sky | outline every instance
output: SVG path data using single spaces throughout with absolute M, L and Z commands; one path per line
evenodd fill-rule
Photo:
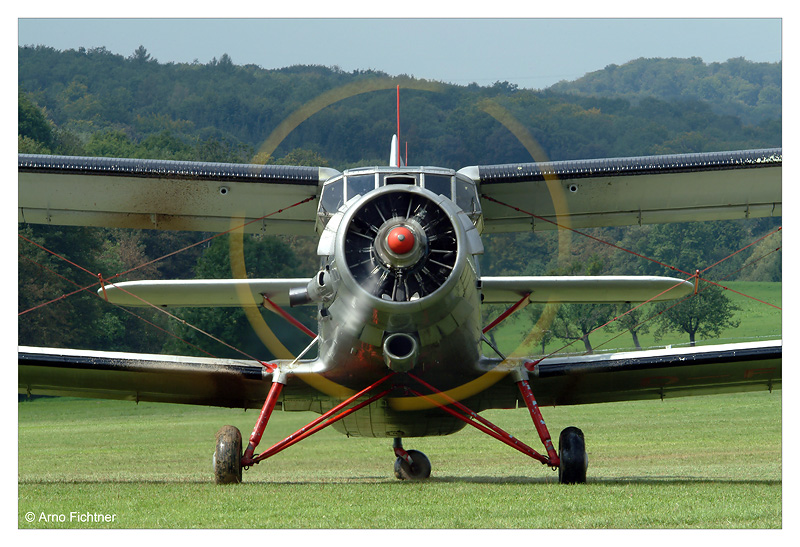
M 563 18 L 374 18 L 300 19 L 296 18 L 174 19 L 142 18 L 34 18 L 43 13 L 21 14 L 18 20 L 18 45 L 47 45 L 60 50 L 100 47 L 127 57 L 141 45 L 160 62 L 206 63 L 227 53 L 235 64 L 254 64 L 269 69 L 301 64 L 339 66 L 342 70 L 369 69 L 464 85 L 474 82 L 482 86 L 505 80 L 522 88 L 542 89 L 562 80 L 572 80 L 611 64 L 621 64 L 640 57 L 700 57 L 706 62 L 722 62 L 736 56 L 759 62 L 782 61 L 782 22 L 780 18 L 743 19 Z M 319 13 L 312 8 L 307 15 Z

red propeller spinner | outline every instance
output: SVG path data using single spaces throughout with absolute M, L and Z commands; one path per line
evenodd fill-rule
M 398 255 L 402 255 L 408 253 L 413 249 L 415 241 L 414 235 L 409 229 L 404 226 L 398 226 L 390 231 L 387 237 L 387 245 L 391 251 Z

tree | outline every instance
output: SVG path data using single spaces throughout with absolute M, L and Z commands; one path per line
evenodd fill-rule
M 107 279 L 148 262 L 141 231 L 131 230 L 78 227 L 38 226 L 21 226 L 19 244 L 18 281 L 18 304 L 20 315 L 18 321 L 18 340 L 20 344 L 102 350 L 113 348 L 119 351 L 158 353 L 165 341 L 165 333 L 140 320 L 141 316 L 151 322 L 163 322 L 162 314 L 149 308 L 136 309 L 132 314 L 98 299 L 95 272 L 100 273 Z M 125 279 L 158 278 L 158 264 L 152 264 L 126 275 Z M 45 251 L 42 247 L 49 249 L 73 263 L 94 273 L 87 273 Z M 74 293 L 79 287 L 90 287 L 85 291 Z
M 79 138 L 72 133 L 56 126 L 48 117 L 44 109 L 35 104 L 26 94 L 20 91 L 18 99 L 18 153 L 43 154 L 84 155 L 84 150 Z
M 615 307 L 610 304 L 561 304 L 555 316 L 551 329 L 554 336 L 560 339 L 568 341 L 582 340 L 587 353 L 593 353 L 593 349 L 589 340 L 589 334 L 609 321 L 613 316 Z M 562 275 L 598 275 L 603 269 L 603 262 L 593 255 L 586 266 L 581 262 L 576 262 L 566 268 L 556 272 Z
M 193 147 L 178 136 L 173 133 L 170 129 L 166 129 L 160 132 L 152 134 L 142 140 L 139 144 L 137 153 L 139 157 L 153 159 L 173 159 L 182 160 L 191 159 L 194 152 Z
M 30 100 L 26 94 L 20 91 L 18 95 L 18 135 L 37 142 L 46 149 L 51 148 L 54 142 L 53 131 L 52 125 L 42 110 Z
M 134 52 L 130 59 L 137 63 L 142 64 L 152 61 L 155 62 L 156 60 L 152 58 L 143 45 L 140 45 Z
M 18 153 L 23 154 L 49 154 L 52 152 L 41 143 L 31 138 L 20 135 L 18 137 Z
M 521 352 L 525 354 L 531 354 L 537 350 L 541 355 L 545 354 L 547 345 L 553 340 L 554 335 L 551 328 L 553 320 L 560 304 L 537 304 L 528 304 L 520 315 L 525 314 L 531 319 L 532 325 L 523 320 L 519 321 L 508 321 L 515 326 L 514 331 L 520 336 L 515 341 L 516 348 L 513 353 Z M 503 312 L 502 307 L 489 305 L 485 305 L 482 309 L 496 308 L 484 316 L 485 325 L 490 319 L 493 320 Z M 488 332 L 489 339 L 495 346 L 499 347 L 494 337 L 495 328 Z
M 23 314 L 18 317 L 18 339 L 20 344 L 59 347 L 72 347 L 92 349 L 104 349 L 96 346 L 98 332 L 93 326 L 93 322 L 98 316 L 102 303 L 93 293 L 94 289 L 62 297 L 96 281 L 93 272 L 103 272 L 102 264 L 96 259 L 95 250 L 103 246 L 104 234 L 102 230 L 83 227 L 39 226 L 22 226 L 18 232 L 22 237 L 18 239 L 18 311 Z M 63 260 L 47 252 L 42 248 L 57 252 Z M 77 264 L 89 272 L 80 270 L 71 264 Z
M 228 68 L 229 67 L 233 67 L 233 62 L 231 58 L 227 53 L 223 53 L 223 54 L 220 58 L 217 66 L 222 67 Z
M 631 334 L 636 349 L 642 349 L 639 341 L 638 334 L 648 333 L 650 329 L 649 323 L 644 320 L 649 316 L 649 312 L 644 310 L 650 309 L 646 306 L 638 307 L 632 311 L 633 306 L 630 303 L 617 305 L 616 312 L 618 318 L 610 327 L 618 332 L 626 330 Z
M 94 133 L 85 147 L 86 151 L 90 156 L 105 157 L 135 157 L 136 153 L 136 144 L 124 131 L 118 130 L 113 130 L 101 133 Z
M 325 167 L 329 166 L 329 162 L 318 153 L 312 150 L 306 150 L 297 148 L 293 150 L 280 159 L 275 160 L 275 164 L 282 165 L 314 166 Z
M 641 259 L 633 259 L 626 253 L 618 253 L 614 255 L 614 269 L 620 272 L 643 275 L 673 275 L 663 264 L 675 267 L 683 271 L 692 273 L 697 269 L 701 270 L 720 261 L 713 269 L 713 275 L 720 278 L 740 268 L 747 256 L 741 253 L 724 260 L 742 247 L 742 242 L 750 239 L 745 228 L 747 221 L 737 220 L 708 222 L 689 222 L 670 224 L 661 224 L 629 228 L 621 241 L 620 246 L 657 260 L 662 264 Z
M 660 339 L 665 332 L 686 332 L 689 336 L 690 346 L 695 346 L 698 335 L 704 338 L 713 337 L 719 337 L 724 329 L 738 327 L 740 322 L 734 318 L 735 312 L 741 309 L 728 298 L 720 287 L 711 285 L 706 287 L 695 295 L 688 298 L 676 305 L 666 302 L 657 304 L 657 309 L 660 310 L 659 327 L 655 334 L 656 339 Z
M 606 323 L 613 316 L 614 306 L 609 304 L 562 304 L 559 309 L 553 322 L 552 329 L 553 335 L 562 340 L 571 341 L 582 340 L 586 351 L 589 355 L 594 352 L 589 339 L 589 334 Z
M 200 161 L 230 163 L 247 163 L 252 155 L 251 148 L 233 139 L 230 139 L 214 131 L 208 131 L 203 139 L 196 143 L 195 150 L 196 158 Z

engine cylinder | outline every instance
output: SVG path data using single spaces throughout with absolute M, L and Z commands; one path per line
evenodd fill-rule
M 446 283 L 455 272 L 459 256 L 459 223 L 453 212 L 449 211 L 428 192 L 415 187 L 407 188 L 386 188 L 375 191 L 357 204 L 343 219 L 339 248 L 344 258 L 344 267 L 354 285 L 369 296 L 385 301 L 402 303 L 414 301 L 430 296 Z

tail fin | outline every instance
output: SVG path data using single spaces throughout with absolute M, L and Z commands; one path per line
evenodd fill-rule
M 392 140 L 389 165 L 393 167 L 400 167 L 405 165 L 400 153 L 399 137 L 400 135 L 400 86 L 397 84 L 397 107 L 396 111 L 397 119 L 397 133 L 393 136 Z
M 391 149 L 390 156 L 389 165 L 395 167 L 405 166 L 405 162 L 404 162 L 402 157 L 399 156 L 399 148 L 398 144 L 397 135 L 395 134 L 392 138 Z

